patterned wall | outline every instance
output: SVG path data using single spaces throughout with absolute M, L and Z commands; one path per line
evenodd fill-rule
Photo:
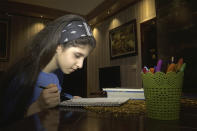
M 24 48 L 27 44 L 30 39 L 31 38 L 42 29 L 43 29 L 45 25 L 48 20 L 43 19 L 39 18 L 28 17 L 24 16 L 13 15 L 8 17 L 10 17 L 10 23 L 11 21 L 10 27 L 11 25 L 10 34 L 10 54 L 9 61 L 7 62 L 0 62 L 0 71 L 4 71 L 8 66 L 14 62 L 18 55 L 23 53 L 24 49 Z
M 92 53 L 88 58 L 87 67 L 87 93 L 88 95 L 93 92 L 95 92 L 99 90 L 98 68 L 103 67 L 116 65 L 120 65 L 121 67 L 121 82 L 123 87 L 132 88 L 140 88 L 142 87 L 141 82 L 140 71 L 141 73 L 141 54 L 140 27 L 140 23 L 153 18 L 156 16 L 155 9 L 155 0 L 141 0 L 141 1 L 124 10 L 120 12 L 114 16 L 107 19 L 95 27 L 93 31 L 95 37 L 97 42 L 97 45 L 95 49 Z M 127 57 L 118 59 L 110 60 L 109 45 L 109 37 L 108 32 L 112 29 L 121 25 L 133 19 L 136 19 L 137 23 L 137 31 L 138 51 L 138 55 L 136 56 Z

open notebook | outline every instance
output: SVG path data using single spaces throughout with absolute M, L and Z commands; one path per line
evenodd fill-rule
M 64 101 L 59 104 L 61 106 L 119 106 L 124 103 L 128 101 L 130 99 L 128 98 L 81 98 L 77 99 L 72 99 Z

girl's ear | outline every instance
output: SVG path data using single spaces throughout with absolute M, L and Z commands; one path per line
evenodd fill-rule
M 61 45 L 58 45 L 56 49 L 57 54 L 58 52 L 62 52 L 63 49 Z

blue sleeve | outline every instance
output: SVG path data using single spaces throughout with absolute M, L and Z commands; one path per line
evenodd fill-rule
M 60 84 L 59 81 L 58 77 L 53 73 L 47 73 L 41 72 L 39 75 L 34 89 L 33 96 L 32 100 L 30 104 L 31 104 L 37 100 L 40 95 L 40 94 L 43 89 L 41 88 L 40 87 L 40 86 L 45 87 L 49 85 L 49 84 L 53 84 L 57 85 L 59 91 L 61 92 L 62 89 Z

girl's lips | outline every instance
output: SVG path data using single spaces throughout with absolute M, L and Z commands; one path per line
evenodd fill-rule
M 71 68 L 72 71 L 75 71 L 77 69 L 73 69 Z
M 77 70 L 77 68 L 70 68 L 73 70 Z

